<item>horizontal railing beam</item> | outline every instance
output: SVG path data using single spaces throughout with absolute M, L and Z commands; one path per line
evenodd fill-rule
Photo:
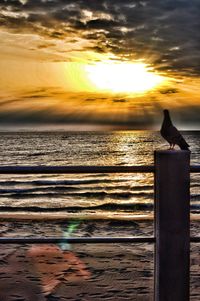
M 200 243 L 200 237 L 196 236 L 198 237 L 190 237 L 190 242 L 195 243 Z
M 68 243 L 72 244 L 85 243 L 89 244 L 102 243 L 155 243 L 157 238 L 153 237 L 143 237 L 139 236 L 141 237 L 77 237 L 61 238 L 57 237 L 41 238 L 34 238 L 10 237 L 1 237 L 0 240 L 0 244 L 36 244 L 34 243 L 41 244 L 52 243 L 56 244 L 61 243 Z M 190 242 L 195 243 L 200 243 L 200 237 L 190 237 Z
M 190 168 L 190 172 L 193 173 L 200 173 L 200 165 L 191 165 Z
M 154 166 L 1 166 L 0 169 L 0 174 L 73 174 L 82 173 L 86 174 L 107 173 L 132 173 L 143 172 L 147 173 L 154 172 Z
M 1 166 L 0 169 L 0 174 L 88 174 L 109 173 L 154 173 L 155 169 L 156 168 L 152 165 L 130 166 L 44 166 L 40 165 L 42 166 Z M 193 173 L 200 173 L 200 165 L 192 165 L 189 170 Z
M 39 238 L 25 238 L 15 237 L 17 238 L 11 237 L 1 237 L 0 240 L 0 244 L 44 244 L 51 243 L 56 244 L 63 243 L 78 244 L 85 243 L 89 244 L 100 243 L 147 243 L 154 243 L 156 238 L 152 237 L 73 237 L 65 238 L 59 237 Z

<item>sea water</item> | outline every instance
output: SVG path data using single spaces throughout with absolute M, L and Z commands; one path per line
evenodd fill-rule
M 135 174 L 87 174 L 59 175 L 55 174 L 49 175 L 0 175 L 0 212 L 25 212 L 29 215 L 44 211 L 46 215 L 56 214 L 57 216 L 65 214 L 71 217 L 98 218 L 130 218 L 143 215 L 150 216 L 153 211 L 153 174 L 133 173 Z M 0 137 L 0 166 L 11 165 L 47 165 L 51 166 L 76 165 L 149 165 L 153 164 L 153 154 L 155 150 L 166 149 L 169 147 L 157 131 L 128 131 L 106 132 L 63 132 L 1 132 Z M 200 131 L 189 131 L 182 133 L 190 146 L 191 152 L 191 164 L 199 164 L 200 148 Z M 191 212 L 200 213 L 200 174 L 192 174 L 191 179 Z

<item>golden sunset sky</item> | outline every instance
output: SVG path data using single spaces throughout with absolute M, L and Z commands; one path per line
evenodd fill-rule
M 112 128 L 125 128 L 136 129 L 157 128 L 161 122 L 163 108 L 170 109 L 177 125 L 186 129 L 194 128 L 198 130 L 200 123 L 200 42 L 199 38 L 200 18 L 200 2 L 196 0 L 157 0 L 153 1 L 113 0 L 76 0 L 0 0 L 0 126 L 31 125 L 54 125 L 88 127 L 108 126 Z

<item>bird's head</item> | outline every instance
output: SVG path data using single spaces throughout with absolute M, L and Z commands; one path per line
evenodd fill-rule
M 169 116 L 169 110 L 165 109 L 163 110 L 164 116 Z

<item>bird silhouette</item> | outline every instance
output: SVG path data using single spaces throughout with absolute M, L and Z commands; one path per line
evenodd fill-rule
M 173 124 L 171 120 L 170 115 L 168 110 L 164 110 L 163 112 L 164 114 L 164 118 L 160 132 L 162 136 L 170 145 L 170 149 L 173 150 L 176 144 L 177 145 L 179 146 L 181 150 L 189 150 L 189 146 L 181 134 Z

